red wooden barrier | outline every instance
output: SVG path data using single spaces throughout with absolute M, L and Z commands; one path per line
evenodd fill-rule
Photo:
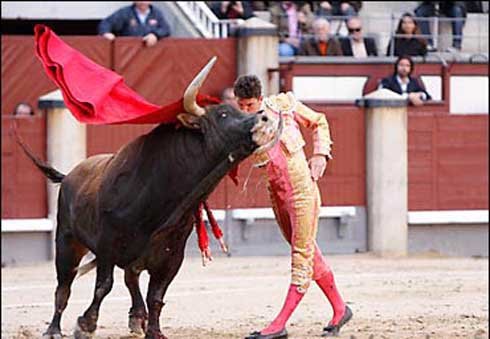
M 2 201 L 1 205 L 2 209 L 2 218 L 43 218 L 47 216 L 46 183 L 46 179 L 30 160 L 22 151 L 20 147 L 9 134 L 11 124 L 17 125 L 17 134 L 28 144 L 35 155 L 42 159 L 46 159 L 46 122 L 44 117 L 39 115 L 31 117 L 16 117 L 2 115 Z
M 447 69 L 438 64 L 421 64 L 416 66 L 416 75 L 442 75 L 443 101 L 418 108 L 409 108 L 408 132 L 409 182 L 409 210 L 488 209 L 488 115 L 449 115 L 449 75 L 488 75 L 488 66 L 484 64 L 450 64 Z M 113 44 L 99 37 L 62 37 L 70 44 L 95 61 L 120 73 L 131 87 L 155 104 L 165 104 L 178 99 L 193 76 L 211 56 L 218 55 L 218 62 L 201 92 L 219 97 L 222 89 L 233 84 L 236 77 L 236 40 L 165 39 L 152 48 L 143 48 L 139 39 L 129 38 L 118 39 Z M 35 55 L 32 37 L 2 36 L 2 217 L 46 217 L 46 194 L 45 179 L 21 152 L 8 136 L 7 125 L 14 118 L 8 116 L 19 101 L 27 101 L 36 108 L 38 97 L 57 88 L 45 75 Z M 319 181 L 324 205 L 353 205 L 362 206 L 366 204 L 365 179 L 365 129 L 364 112 L 352 103 L 304 102 L 314 109 L 325 113 L 329 122 L 333 141 L 333 159 L 328 165 L 326 176 Z M 210 205 L 215 208 L 263 207 L 270 206 L 265 180 L 261 179 L 261 170 L 253 170 L 246 191 L 242 193 L 242 186 L 247 176 L 251 163 L 247 161 L 241 165 L 240 175 L 241 185 L 236 188 L 229 178 L 222 181 L 210 198 Z M 364 93 L 374 90 L 379 80 L 393 71 L 391 64 L 285 64 L 280 66 L 282 87 L 286 90 L 290 89 L 294 75 L 347 75 L 368 76 Z M 151 129 L 152 125 L 119 125 L 115 126 L 89 126 L 87 130 L 87 155 L 117 151 L 122 145 Z M 46 132 L 45 117 L 17 118 L 19 130 L 36 154 L 45 159 L 46 153 Z M 302 131 L 309 144 L 311 140 L 309 131 Z M 307 155 L 311 154 L 311 144 L 307 149 Z

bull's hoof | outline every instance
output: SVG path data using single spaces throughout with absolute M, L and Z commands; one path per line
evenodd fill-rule
M 131 316 L 130 315 L 128 325 L 131 334 L 137 337 L 145 337 L 145 333 L 147 325 L 147 321 L 145 317 L 141 317 Z
M 77 321 L 74 332 L 74 339 L 90 339 L 94 338 L 95 332 L 96 331 L 91 332 L 87 331 L 84 331 L 80 326 L 78 322 Z
M 145 339 L 169 339 L 158 330 L 153 330 L 149 329 L 146 334 Z
M 50 332 L 48 331 L 43 334 L 42 339 L 62 339 L 62 335 L 61 332 Z

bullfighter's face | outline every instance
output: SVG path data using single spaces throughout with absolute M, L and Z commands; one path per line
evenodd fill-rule
M 237 98 L 238 105 L 241 110 L 246 113 L 257 113 L 260 109 L 262 103 L 263 97 L 261 96 L 258 98 L 253 98 L 255 97 L 249 98 Z

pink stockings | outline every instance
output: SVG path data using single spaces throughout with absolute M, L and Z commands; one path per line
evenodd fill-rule
M 332 325 L 336 325 L 342 318 L 345 312 L 345 304 L 342 298 L 337 290 L 332 272 L 328 270 L 328 273 L 324 275 L 319 279 L 316 282 L 327 298 L 331 305 L 333 309 L 333 317 L 330 323 Z
M 288 320 L 300 302 L 304 295 L 304 293 L 298 292 L 298 286 L 290 284 L 287 297 L 281 310 L 274 320 L 270 324 L 270 325 L 259 332 L 264 335 L 279 332 L 285 327 Z M 337 290 L 332 272 L 328 270 L 328 273 L 323 275 L 320 279 L 316 280 L 316 282 L 325 295 L 332 306 L 334 315 L 329 324 L 332 325 L 337 325 L 344 315 L 345 311 L 345 304 Z
M 285 327 L 286 323 L 299 303 L 305 294 L 298 292 L 298 286 L 291 284 L 289 288 L 287 296 L 283 307 L 275 319 L 271 323 L 271 324 L 260 332 L 260 333 L 264 335 L 279 332 Z

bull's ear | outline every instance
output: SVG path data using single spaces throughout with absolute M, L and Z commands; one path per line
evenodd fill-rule
M 192 129 L 200 129 L 200 117 L 197 116 L 192 114 L 186 113 L 181 113 L 177 115 L 177 119 L 186 127 Z

